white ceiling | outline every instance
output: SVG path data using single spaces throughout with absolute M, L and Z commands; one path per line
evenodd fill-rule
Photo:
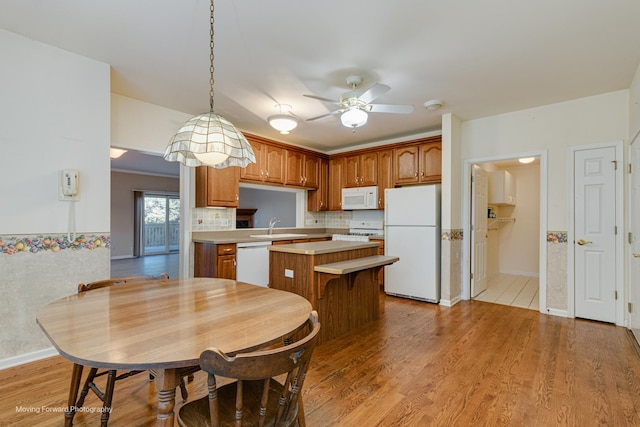
M 215 110 L 244 131 L 327 152 L 350 146 L 439 130 L 442 113 L 450 112 L 466 120 L 629 88 L 640 59 L 640 0 L 546 0 L 526 1 L 500 0 L 469 1 L 402 0 L 398 1 L 344 0 L 305 1 L 283 0 L 218 0 L 215 7 Z M 208 110 L 209 84 L 209 0 L 0 0 L 0 27 L 112 65 L 112 92 L 191 114 Z M 351 74 L 362 74 L 364 90 L 378 81 L 392 88 L 375 102 L 416 106 L 410 115 L 370 113 L 369 123 L 354 133 L 341 125 L 338 115 L 300 124 L 290 135 L 280 135 L 265 122 L 277 102 L 293 105 L 293 112 L 304 119 L 330 112 L 331 106 L 301 95 L 312 94 L 337 100 L 348 89 L 344 80 Z M 444 108 L 434 112 L 425 110 L 423 103 L 433 98 L 445 100 Z

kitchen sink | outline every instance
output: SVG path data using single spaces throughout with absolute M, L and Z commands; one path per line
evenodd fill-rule
M 301 237 L 305 237 L 308 235 L 306 234 L 286 233 L 282 233 L 280 234 L 262 234 L 250 235 L 250 237 L 257 238 L 290 238 Z

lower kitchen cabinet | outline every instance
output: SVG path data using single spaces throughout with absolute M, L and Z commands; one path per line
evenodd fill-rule
M 220 244 L 200 243 L 196 242 L 194 245 L 194 277 L 211 277 L 236 280 L 236 244 Z
M 372 242 L 375 242 L 380 244 L 379 248 L 378 249 L 378 255 L 384 255 L 384 240 L 382 239 L 371 239 Z M 381 268 L 378 274 L 378 278 L 379 284 L 381 289 L 384 289 L 384 268 Z

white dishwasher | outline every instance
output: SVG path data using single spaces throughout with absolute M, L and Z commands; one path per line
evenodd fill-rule
M 271 245 L 272 241 L 261 241 L 259 242 L 251 242 L 237 243 L 236 262 L 236 280 L 243 282 L 257 285 L 267 287 L 269 279 L 269 252 L 267 247 Z

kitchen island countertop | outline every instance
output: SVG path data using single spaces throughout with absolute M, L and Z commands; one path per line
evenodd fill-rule
M 379 242 L 364 242 L 342 241 L 322 241 L 318 242 L 296 243 L 269 246 L 268 249 L 275 252 L 282 252 L 294 254 L 311 255 L 325 254 L 339 252 L 370 248 L 375 248 L 379 246 Z

